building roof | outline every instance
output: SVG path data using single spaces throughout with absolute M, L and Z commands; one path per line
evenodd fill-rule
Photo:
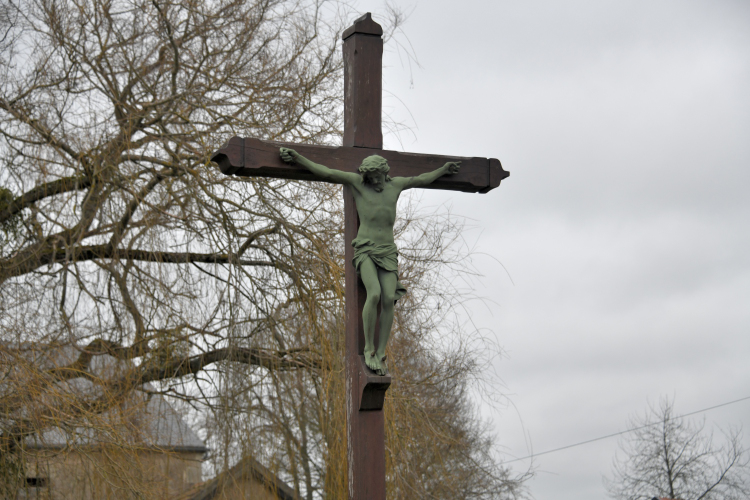
M 221 473 L 211 480 L 199 484 L 174 500 L 213 500 L 217 498 L 224 498 L 218 496 L 221 492 L 222 488 L 233 483 L 244 481 L 253 480 L 261 484 L 279 500 L 299 500 L 293 489 L 278 478 L 275 474 L 252 457 L 245 457 L 229 470 Z
M 79 446 L 96 445 L 108 442 L 174 451 L 205 453 L 208 448 L 163 395 L 156 393 L 155 387 L 150 384 L 144 384 L 115 406 L 100 414 L 94 416 L 96 422 L 86 421 L 73 428 L 49 427 L 38 433 L 27 437 L 25 443 L 28 448 L 63 448 L 73 445 Z M 4 342 L 2 355 L 7 356 L 10 350 L 28 364 L 26 369 L 18 366 L 18 362 L 10 365 L 9 375 L 16 382 L 23 381 L 23 376 L 30 377 L 27 367 L 32 367 L 38 372 L 72 365 L 79 357 L 83 348 L 75 345 L 57 346 L 42 346 L 28 343 L 12 345 Z M 53 384 L 39 396 L 34 404 L 42 404 L 55 398 L 89 396 L 92 400 L 103 396 L 103 386 L 82 376 Z M 132 368 L 132 361 L 118 359 L 108 355 L 96 355 L 91 360 L 88 371 L 95 378 L 110 379 Z M 0 398 L 13 389 L 14 383 L 8 383 L 6 378 L 6 383 L 0 383 Z M 16 417 L 33 412 L 28 406 L 16 412 Z

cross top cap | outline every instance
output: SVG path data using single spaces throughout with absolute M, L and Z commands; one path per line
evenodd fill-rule
M 344 31 L 342 38 L 344 40 L 357 33 L 362 34 L 379 36 L 383 36 L 383 29 L 379 24 L 372 20 L 372 15 L 368 12 L 356 20 L 349 28 Z

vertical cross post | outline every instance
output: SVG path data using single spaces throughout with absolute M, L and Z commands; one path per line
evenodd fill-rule
M 351 241 L 356 238 L 359 224 L 356 206 L 350 188 L 344 186 L 345 234 L 345 307 L 346 311 L 345 334 L 346 356 L 347 430 L 349 500 L 386 500 L 385 477 L 385 433 L 382 403 L 373 405 L 373 409 L 362 410 L 364 385 L 377 386 L 382 397 L 390 383 L 390 377 L 369 377 L 360 357 L 364 351 L 364 333 L 362 319 L 362 310 L 366 296 L 366 292 L 352 264 L 353 252 Z M 382 28 L 372 20 L 368 12 L 343 33 L 345 103 L 344 116 L 344 146 L 378 149 L 382 149 L 381 108 L 382 104 L 382 55 L 383 51 Z

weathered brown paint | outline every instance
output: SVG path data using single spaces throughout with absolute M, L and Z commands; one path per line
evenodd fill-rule
M 382 55 L 383 51 L 382 28 L 372 20 L 369 13 L 360 18 L 343 33 L 344 83 L 345 92 L 344 129 L 343 146 L 349 146 L 378 149 L 382 148 L 382 128 L 381 124 L 382 102 Z
M 356 237 L 358 226 L 358 218 L 355 203 L 349 188 L 344 187 L 345 215 L 345 302 L 346 319 L 345 324 L 347 440 L 349 487 L 349 499 L 385 500 L 385 445 L 383 399 L 372 401 L 368 398 L 365 402 L 366 409 L 361 409 L 362 393 L 382 392 L 383 398 L 391 381 L 391 376 L 378 377 L 365 366 L 361 356 L 364 349 L 364 331 L 362 319 L 362 311 L 366 295 L 366 291 L 352 264 L 354 250 L 349 243 Z
M 346 317 L 345 328 L 346 362 L 347 436 L 349 490 L 349 500 L 386 500 L 384 414 L 382 404 L 368 410 L 361 410 L 361 397 L 369 380 L 360 378 L 362 373 L 376 376 L 364 366 L 360 357 L 364 350 L 364 331 L 362 319 L 362 311 L 366 297 L 366 291 L 352 263 L 353 249 L 350 243 L 357 235 L 359 223 L 355 202 L 350 188 L 344 187 L 345 230 L 345 279 Z M 366 148 L 380 150 L 382 145 L 381 110 L 382 88 L 382 28 L 373 22 L 369 13 L 356 21 L 344 34 L 343 51 L 344 55 L 345 111 L 344 150 L 353 151 L 364 149 L 362 158 L 371 154 Z M 383 396 L 391 381 L 389 376 L 377 377 L 382 380 Z M 356 168 L 357 163 L 347 165 L 346 170 Z
M 283 162 L 279 155 L 279 147 L 290 147 L 312 161 L 334 169 L 355 172 L 365 157 L 375 154 L 382 156 L 388 160 L 391 176 L 415 176 L 435 170 L 448 161 L 461 161 L 461 170 L 456 174 L 440 178 L 425 188 L 470 192 L 485 193 L 499 185 L 501 181 L 509 175 L 502 167 L 498 159 L 491 158 L 432 155 L 399 152 L 366 147 L 337 147 L 315 146 L 285 143 L 248 138 L 234 137 L 213 155 L 212 160 L 218 164 L 223 173 L 230 175 L 260 177 L 281 177 L 287 179 L 318 181 L 322 180 L 304 167 Z

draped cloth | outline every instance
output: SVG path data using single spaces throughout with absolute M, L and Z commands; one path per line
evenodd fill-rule
M 379 268 L 389 272 L 398 273 L 398 251 L 395 243 L 382 244 L 377 245 L 367 238 L 356 238 L 351 242 L 354 249 L 354 255 L 352 262 L 359 276 L 360 274 L 360 268 L 363 262 L 368 258 Z M 397 281 L 395 296 L 396 301 L 406 293 L 406 289 L 400 281 Z

